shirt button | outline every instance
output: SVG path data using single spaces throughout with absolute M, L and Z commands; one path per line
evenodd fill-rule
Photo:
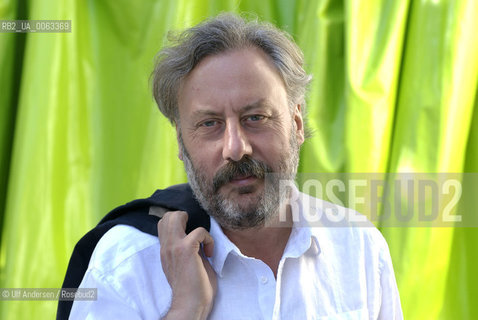
M 261 282 L 262 284 L 266 284 L 268 282 L 268 278 L 264 276 L 261 277 Z

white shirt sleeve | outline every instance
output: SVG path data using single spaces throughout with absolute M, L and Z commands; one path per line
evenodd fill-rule
M 107 279 L 95 269 L 89 269 L 86 274 L 80 286 L 82 288 L 97 288 L 97 300 L 93 301 L 74 301 L 69 319 L 77 320 L 84 319 L 106 319 L 129 320 L 141 319 L 140 313 L 138 312 L 137 307 L 126 295 L 122 295 L 118 288 L 114 288 L 114 284 L 108 283 Z
M 384 238 L 384 245 L 380 253 L 380 279 L 381 301 L 381 306 L 378 318 L 380 320 L 402 320 L 403 317 L 398 289 L 394 273 L 392 262 L 387 243 Z

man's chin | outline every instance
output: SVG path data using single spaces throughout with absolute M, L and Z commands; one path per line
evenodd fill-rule
M 243 187 L 238 187 L 236 190 L 236 192 L 240 195 L 246 195 L 255 193 L 255 192 L 257 189 L 257 187 L 253 186 L 245 186 Z
M 220 197 L 225 200 L 238 206 L 242 206 L 243 204 L 247 204 L 248 206 L 253 205 L 257 205 L 261 200 L 263 194 L 257 187 L 251 186 L 246 186 L 244 187 L 233 188 L 232 190 L 227 190 L 227 192 L 221 192 Z
M 257 208 L 262 199 L 263 195 L 263 190 L 260 185 L 248 185 L 246 186 L 234 186 L 232 187 L 228 186 L 222 190 L 222 187 L 219 191 L 219 196 L 223 199 L 241 210 L 249 211 L 252 208 Z

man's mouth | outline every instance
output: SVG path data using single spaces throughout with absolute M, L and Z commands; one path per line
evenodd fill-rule
M 230 180 L 230 183 L 237 185 L 241 185 L 240 186 L 249 184 L 257 180 L 257 177 L 253 175 L 240 175 L 235 177 Z

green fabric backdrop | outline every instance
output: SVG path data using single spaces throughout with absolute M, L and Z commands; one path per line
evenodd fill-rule
M 478 0 L 281 0 L 207 1 L 173 0 L 129 1 L 123 0 L 51 1 L 0 0 L 0 19 L 72 19 L 72 33 L 32 34 L 0 34 L 0 139 L 1 287 L 60 287 L 73 246 L 79 238 L 112 208 L 134 198 L 148 196 L 157 188 L 185 181 L 182 164 L 178 159 L 174 130 L 156 109 L 150 91 L 149 77 L 156 52 L 162 47 L 167 30 L 187 27 L 221 11 L 252 12 L 290 32 L 304 51 L 307 71 L 314 75 L 308 101 L 310 124 L 316 133 L 302 148 L 300 171 L 308 172 L 478 172 Z M 478 230 L 470 228 L 382 228 L 390 247 L 406 319 L 478 319 Z M 56 302 L 28 301 L 4 302 L 0 303 L 0 319 L 54 318 Z M 476 215 L 476 208 L 465 214 Z

